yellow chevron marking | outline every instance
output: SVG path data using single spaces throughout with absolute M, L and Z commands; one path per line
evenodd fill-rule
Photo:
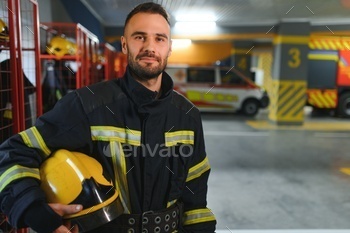
M 349 43 L 345 41 L 343 43 L 346 48 L 346 49 L 350 50 L 350 43 Z
M 321 92 L 317 92 L 317 97 L 320 102 L 322 102 L 322 106 L 327 107 L 329 107 L 328 104 L 323 95 Z
M 305 94 L 305 89 L 301 89 L 298 93 L 295 93 L 295 91 L 289 91 L 294 95 L 292 99 L 290 99 L 287 103 L 283 103 L 283 104 L 279 110 L 279 113 L 283 113 L 284 112 L 288 109 L 289 109 L 294 105 L 296 100 L 298 100 L 301 96 Z M 303 103 L 304 104 L 305 104 L 304 100 Z M 287 115 L 289 115 L 288 113 Z
M 280 86 L 282 87 L 279 92 L 278 98 L 279 97 L 280 97 L 278 101 L 279 103 L 279 105 L 284 104 L 286 101 L 287 103 L 287 100 L 291 98 L 294 93 L 290 90 L 289 92 L 285 93 L 285 90 L 291 86 L 285 85 Z M 284 94 L 282 97 L 281 94 L 282 94 L 284 93 Z
M 324 41 L 320 41 L 323 48 L 327 50 L 329 50 L 329 48 L 328 44 Z
M 340 50 L 343 50 L 343 44 L 339 41 L 334 42 L 336 43 L 336 47 Z
M 331 49 L 333 50 L 337 50 L 337 47 L 334 42 L 330 41 L 328 43 Z
M 311 42 L 309 44 L 309 48 L 311 49 L 315 49 L 315 43 Z
M 349 45 L 350 39 L 349 37 L 324 37 L 320 36 L 322 37 L 312 37 L 310 38 L 309 47 L 311 49 L 330 50 L 341 50 L 350 49 Z
M 294 115 L 297 118 L 302 119 L 303 117 L 303 108 L 305 105 L 305 101 L 300 101 L 294 106 L 295 107 L 291 110 L 290 115 Z
M 312 92 L 308 95 L 311 97 L 309 97 L 312 101 L 313 104 L 318 107 L 322 107 L 320 102 L 318 101 L 316 92 Z
M 320 42 L 316 41 L 314 42 L 316 45 L 317 49 L 322 49 L 322 46 Z
M 324 97 L 327 102 L 329 107 L 336 107 L 336 99 L 334 97 L 333 93 L 326 93 L 324 96 Z
M 271 106 L 269 115 L 269 119 L 275 121 L 275 120 L 287 122 L 303 122 L 303 113 L 302 109 L 305 104 L 305 99 L 306 87 L 306 81 L 276 80 L 273 80 L 273 94 L 276 94 L 271 99 Z

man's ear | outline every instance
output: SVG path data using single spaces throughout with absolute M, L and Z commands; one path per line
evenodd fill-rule
M 127 54 L 127 51 L 126 40 L 124 36 L 121 37 L 121 42 L 122 52 L 125 54 Z

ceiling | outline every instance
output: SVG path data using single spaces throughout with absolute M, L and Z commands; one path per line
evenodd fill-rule
M 172 23 L 176 22 L 176 18 L 182 15 L 188 16 L 200 13 L 208 16 L 211 15 L 215 19 L 217 26 L 255 26 L 260 25 L 269 26 L 274 25 L 282 20 L 290 20 L 301 19 L 310 21 L 312 25 L 325 25 L 350 24 L 350 0 L 154 0 L 152 1 L 163 5 L 171 15 Z M 105 27 L 122 27 L 127 14 L 130 10 L 138 4 L 148 0 L 80 0 L 95 16 Z

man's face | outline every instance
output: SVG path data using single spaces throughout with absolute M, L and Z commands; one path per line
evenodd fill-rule
M 123 53 L 128 54 L 128 63 L 132 71 L 141 79 L 148 80 L 158 77 L 164 70 L 167 64 L 167 60 L 171 53 L 170 27 L 166 20 L 160 14 L 138 13 L 132 17 L 126 26 L 124 35 L 121 39 Z

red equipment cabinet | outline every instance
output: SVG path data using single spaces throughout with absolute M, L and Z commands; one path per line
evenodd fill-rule
M 117 56 L 117 53 L 115 48 L 111 45 L 107 43 L 101 43 L 100 46 L 100 51 L 99 60 L 102 67 L 101 66 L 101 70 L 100 75 L 102 75 L 101 80 L 109 80 L 115 78 L 116 78 L 116 73 L 114 65 L 115 60 Z
M 0 105 L 0 143 L 10 136 L 24 130 L 32 125 L 37 116 L 42 114 L 40 79 L 41 70 L 40 65 L 39 20 L 38 11 L 38 3 L 34 0 L 4 0 L 0 2 L 0 18 L 3 24 L 1 28 L 0 45 Z M 0 213 L 0 229 L 2 232 L 21 233 L 29 232 L 27 229 L 14 229 L 8 224 L 4 215 Z
M 41 115 L 40 69 L 40 61 L 39 57 L 40 51 L 38 32 L 39 31 L 38 12 L 38 6 L 36 1 L 32 0 L 7 0 L 0 3 L 0 17 L 7 27 L 8 33 L 8 38 L 2 36 L 0 41 L 1 49 L 0 57 L 1 61 L 0 76 L 1 76 L 0 91 L 1 104 L 0 111 L 1 118 L 0 129 L 0 143 L 4 140 L 7 133 L 14 134 L 28 128 L 35 119 L 37 115 Z M 36 93 L 36 98 L 32 97 L 34 92 Z
M 87 29 L 80 24 L 72 23 L 67 23 L 54 22 L 50 23 L 41 23 L 40 26 L 41 55 L 40 56 L 42 63 L 43 70 L 42 77 L 43 106 L 44 112 L 50 110 L 61 97 L 72 90 L 77 89 L 95 83 L 99 81 L 99 64 L 98 57 L 99 41 L 97 37 Z
M 61 71 L 68 68 L 71 73 L 75 75 L 71 77 L 63 77 L 67 83 L 68 89 L 75 89 L 94 83 L 98 80 L 98 68 L 97 70 L 98 62 L 98 53 L 99 41 L 97 37 L 83 26 L 81 24 L 53 22 L 51 23 L 40 23 L 41 49 L 42 53 L 40 57 L 43 63 L 49 61 L 53 61 L 60 64 L 56 66 L 57 71 Z M 61 36 L 70 41 L 75 45 L 76 51 L 72 54 L 66 54 L 62 56 L 58 56 L 54 54 L 45 53 L 48 49 L 51 39 L 58 36 Z M 70 62 L 75 63 L 75 69 L 66 65 Z

